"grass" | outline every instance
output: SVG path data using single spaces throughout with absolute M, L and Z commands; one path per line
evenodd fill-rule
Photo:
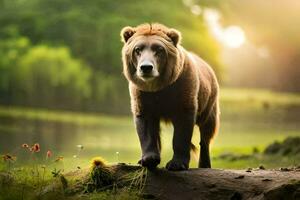
M 94 113 L 95 114 L 90 113 L 86 114 L 67 111 L 51 110 L 32 108 L 0 106 L 0 117 L 22 118 L 28 120 L 36 120 L 55 121 L 65 123 L 73 123 L 81 125 L 89 125 L 98 124 L 100 121 L 106 124 L 114 124 L 117 122 L 118 124 L 127 123 L 127 116 L 110 116 L 98 114 Z M 298 106 L 300 105 L 300 94 L 290 93 L 284 93 L 272 92 L 268 90 L 250 89 L 244 89 L 222 88 L 220 94 L 220 99 L 222 110 L 227 108 L 225 107 L 230 106 L 230 109 L 241 108 L 251 109 L 255 108 L 259 109 L 267 103 L 271 106 L 277 106 L 281 107 L 291 106 L 295 105 Z M 243 105 L 246 104 L 247 106 Z
M 31 167 L 18 167 L 0 172 L 0 200 L 19 199 L 27 200 L 36 199 L 41 200 L 60 199 L 64 200 L 71 199 L 81 200 L 96 199 L 119 199 L 130 200 L 141 199 L 142 192 L 147 176 L 147 172 L 146 168 L 134 167 L 128 171 L 123 169 L 125 174 L 120 173 L 113 167 L 103 164 L 101 166 L 97 164 L 93 164 L 93 167 L 81 170 L 73 171 L 65 174 L 61 173 L 53 173 L 53 170 L 51 166 L 43 165 L 38 165 Z
M 254 102 L 259 103 L 268 102 L 274 105 L 299 105 L 300 103 L 300 94 L 298 93 L 294 93 L 274 92 L 269 90 L 259 89 L 252 89 L 242 88 L 244 89 L 236 88 L 238 89 L 230 88 L 221 88 L 220 93 L 220 97 L 221 101 L 226 102 L 232 103 L 233 102 Z

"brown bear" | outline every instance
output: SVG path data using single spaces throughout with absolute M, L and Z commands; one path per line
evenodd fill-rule
M 142 156 L 139 163 L 143 166 L 153 169 L 160 163 L 160 153 L 161 149 L 160 136 L 160 121 L 165 120 L 170 121 L 173 125 L 174 129 L 173 142 L 173 158 L 167 163 L 166 168 L 169 170 L 185 170 L 189 168 L 192 132 L 195 124 L 199 126 L 201 135 L 199 167 L 204 168 L 211 168 L 209 150 L 210 141 L 217 132 L 219 121 L 218 83 L 215 74 L 209 65 L 196 55 L 186 50 L 180 45 L 181 35 L 177 30 L 169 28 L 161 24 L 155 23 L 153 24 L 143 24 L 136 27 L 124 27 L 121 32 L 121 36 L 124 43 L 122 51 L 123 72 L 129 83 L 129 88 L 131 100 L 131 107 L 142 151 Z

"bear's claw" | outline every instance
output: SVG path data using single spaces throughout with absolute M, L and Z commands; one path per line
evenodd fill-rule
M 166 169 L 172 171 L 178 171 L 187 170 L 188 168 L 188 164 L 185 163 L 185 162 L 178 160 L 173 160 L 173 159 L 169 161 L 166 166 Z
M 160 162 L 160 157 L 157 155 L 152 155 L 148 156 L 144 156 L 140 161 L 139 159 L 138 164 L 142 165 L 142 166 L 146 167 L 151 170 L 156 168 L 156 167 Z

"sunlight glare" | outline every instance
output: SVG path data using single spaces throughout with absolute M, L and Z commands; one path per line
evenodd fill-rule
M 245 40 L 245 36 L 244 32 L 240 27 L 236 26 L 228 26 L 224 31 L 223 36 L 223 40 L 225 45 L 231 48 L 237 48 L 244 44 Z
M 192 5 L 194 6 L 190 6 L 192 7 L 190 8 L 192 13 L 195 15 L 200 15 L 202 12 L 202 10 L 200 6 L 198 5 Z
M 226 46 L 230 48 L 237 48 L 241 46 L 245 43 L 246 39 L 244 31 L 238 26 L 232 25 L 227 27 L 223 27 L 220 22 L 220 20 L 221 16 L 218 10 L 209 8 L 204 8 L 204 12 L 203 13 L 204 19 L 208 25 L 209 28 L 214 37 L 221 43 Z

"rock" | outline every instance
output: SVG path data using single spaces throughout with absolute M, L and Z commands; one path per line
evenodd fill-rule
M 245 171 L 248 172 L 252 172 L 252 168 L 249 168 Z
M 265 149 L 264 154 L 271 155 L 278 154 L 284 156 L 290 155 L 291 156 L 299 156 L 300 152 L 300 137 L 289 137 L 284 140 L 284 141 L 280 143 L 276 141 L 270 145 Z
M 242 179 L 246 176 L 242 175 L 238 175 L 240 176 L 235 177 L 235 179 Z
M 296 183 L 298 184 L 284 184 L 277 187 L 273 188 L 269 190 L 264 193 L 265 200 L 280 200 L 284 199 L 291 200 L 299 200 L 300 194 L 299 196 L 300 187 L 300 183 Z
M 262 164 L 261 166 L 260 164 L 259 169 L 264 170 L 265 170 L 265 168 Z
M 283 172 L 287 171 L 291 171 L 291 169 L 287 168 L 280 168 L 280 171 L 285 171 Z
M 264 154 L 276 154 L 280 151 L 281 147 L 281 144 L 280 143 L 276 141 L 277 142 L 275 142 L 270 145 L 265 149 Z

